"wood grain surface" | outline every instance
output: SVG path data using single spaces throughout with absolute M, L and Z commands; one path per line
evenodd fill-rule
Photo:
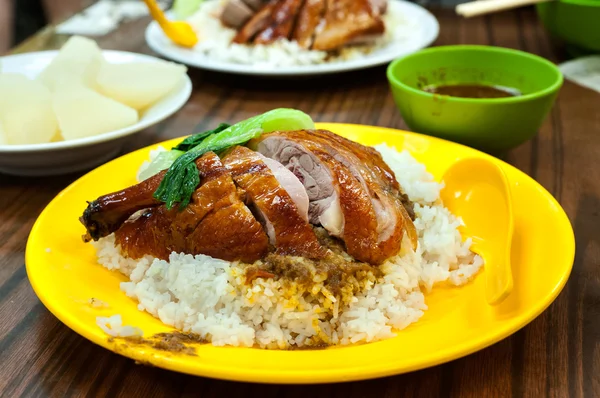
M 4 397 L 33 396 L 206 397 L 469 397 L 600 397 L 600 176 L 598 162 L 600 155 L 600 95 L 566 81 L 557 102 L 536 138 L 507 154 L 506 160 L 538 180 L 561 202 L 574 226 L 578 248 L 573 273 L 563 292 L 544 313 L 516 334 L 480 352 L 440 366 L 395 377 L 345 384 L 313 386 L 277 386 L 234 383 L 189 376 L 136 364 L 131 360 L 114 354 L 89 342 L 66 327 L 45 309 L 30 288 L 24 266 L 24 251 L 30 228 L 46 204 L 62 189 L 82 174 L 48 178 L 19 178 L 0 175 L 0 394 Z M 197 124 L 208 127 L 222 121 L 236 121 L 275 107 L 294 107 L 306 111 L 318 121 L 349 122 L 407 129 L 394 105 L 385 77 L 384 67 L 364 71 L 317 79 L 287 80 L 265 80 L 190 70 L 195 90 L 188 104 L 174 116 L 138 135 L 126 146 L 128 151 L 169 138 L 189 134 Z M 456 17 L 452 11 L 435 11 L 441 25 L 441 33 L 436 45 L 464 43 L 494 45 L 522 49 L 559 62 L 563 57 L 559 46 L 552 44 L 530 8 L 466 21 Z M 147 21 L 136 21 L 99 40 L 102 48 L 151 53 L 144 42 L 143 33 Z M 66 39 L 55 35 L 49 27 L 14 52 L 58 48 Z

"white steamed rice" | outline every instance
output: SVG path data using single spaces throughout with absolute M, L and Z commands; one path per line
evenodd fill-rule
M 393 337 L 396 332 L 419 320 L 426 308 L 424 293 L 440 283 L 463 285 L 482 268 L 483 260 L 470 251 L 471 239 L 462 241 L 458 228 L 462 222 L 450 213 L 439 201 L 439 192 L 442 187 L 407 151 L 400 152 L 383 144 L 376 147 L 395 173 L 399 182 L 411 200 L 415 202 L 416 226 L 420 242 L 416 252 L 406 249 L 380 266 L 384 274 L 375 283 L 367 282 L 365 288 L 354 296 L 349 305 L 342 305 L 322 284 L 316 283 L 311 292 L 293 295 L 279 280 L 257 278 L 249 285 L 245 284 L 244 264 L 228 262 L 202 255 L 171 254 L 168 262 L 147 256 L 139 261 L 122 257 L 112 235 L 95 243 L 99 263 L 111 270 L 118 270 L 129 277 L 130 281 L 121 283 L 121 290 L 137 302 L 139 311 L 145 311 L 158 318 L 164 323 L 186 332 L 193 332 L 217 345 L 258 346 L 265 348 L 285 348 L 312 345 L 316 341 L 342 345 L 361 342 L 370 342 Z M 104 318 L 97 323 L 110 335 L 119 335 L 122 327 L 120 318 Z M 141 333 L 136 329 L 126 327 L 124 334 Z
M 221 0 L 211 0 L 203 3 L 195 14 L 187 19 L 199 36 L 199 41 L 194 50 L 215 61 L 251 65 L 258 69 L 265 69 L 286 66 L 296 66 L 322 64 L 329 62 L 340 62 L 362 57 L 367 53 L 378 50 L 392 42 L 401 45 L 407 38 L 414 37 L 422 33 L 420 26 L 416 23 L 405 19 L 397 3 L 393 1 L 389 3 L 388 11 L 384 17 L 387 32 L 372 45 L 354 46 L 343 49 L 338 56 L 328 58 L 328 52 L 302 49 L 295 41 L 281 40 L 269 45 L 247 45 L 232 43 L 236 31 L 221 24 L 219 17 L 223 6 Z

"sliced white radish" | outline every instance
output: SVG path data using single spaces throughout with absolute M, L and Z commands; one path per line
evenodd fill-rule
M 49 91 L 43 84 L 29 79 L 23 75 L 6 73 L 0 75 L 0 119 L 3 130 L 3 140 L 5 144 L 33 144 L 49 142 L 56 133 L 58 128 L 57 121 L 52 108 L 51 95 Z
M 186 72 L 186 67 L 174 63 L 162 61 L 158 62 L 140 62 L 121 64 L 114 64 L 104 63 L 100 69 L 97 79 L 97 89 L 102 94 L 137 110 L 146 109 L 164 97 L 181 83 Z
M 60 90 L 55 91 L 53 98 L 53 107 L 58 120 L 62 136 L 67 140 L 92 136 L 117 130 L 130 126 L 138 121 L 138 115 L 137 111 L 125 105 L 103 96 L 88 88 L 77 84 L 64 85 Z
M 73 36 L 65 43 L 57 55 L 37 78 L 48 87 L 52 92 L 64 84 L 75 82 L 95 89 L 96 79 L 101 66 L 104 61 L 101 51 L 95 41 L 79 36 Z

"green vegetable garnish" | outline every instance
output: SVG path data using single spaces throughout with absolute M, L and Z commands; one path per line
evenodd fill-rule
M 218 133 L 231 126 L 228 124 L 222 123 L 215 129 L 199 133 L 189 136 L 169 151 L 159 153 L 157 157 L 148 165 L 148 167 L 139 174 L 140 182 L 158 173 L 163 170 L 168 169 L 175 161 L 177 159 L 185 153 L 200 143 L 207 137 L 212 134 Z
M 175 0 L 172 9 L 177 19 L 185 19 L 194 14 L 199 8 L 203 0 Z
M 195 189 L 201 183 L 198 171 L 194 161 L 209 151 L 219 152 L 235 145 L 242 145 L 264 133 L 283 130 L 314 129 L 314 123 L 308 115 L 298 110 L 279 108 L 245 120 L 214 134 L 209 135 L 198 144 L 176 160 L 168 170 L 160 185 L 154 194 L 154 198 L 165 203 L 167 208 L 171 209 L 178 202 L 181 209 L 187 206 Z
M 190 150 L 198 145 L 207 137 L 213 134 L 219 133 L 227 128 L 232 127 L 226 123 L 221 123 L 216 129 L 203 132 L 192 135 L 183 140 L 183 141 L 173 148 L 173 150 L 177 150 L 181 151 L 186 152 Z

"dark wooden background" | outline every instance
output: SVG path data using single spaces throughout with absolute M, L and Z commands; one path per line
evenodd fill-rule
M 132 397 L 191 396 L 222 397 L 236 396 L 287 397 L 485 397 L 600 397 L 600 216 L 600 179 L 598 164 L 600 150 L 600 94 L 566 82 L 551 114 L 536 138 L 509 153 L 505 159 L 542 183 L 561 203 L 574 225 L 578 248 L 572 275 L 564 290 L 548 310 L 521 331 L 487 349 L 444 365 L 400 376 L 355 383 L 314 386 L 282 386 L 245 384 L 212 380 L 134 364 L 132 360 L 116 355 L 89 342 L 67 328 L 49 313 L 36 297 L 28 282 L 24 266 L 24 252 L 27 237 L 35 219 L 49 201 L 80 174 L 48 178 L 19 178 L 0 175 L 0 393 L 3 397 L 32 396 L 109 396 Z M 309 113 L 318 121 L 347 122 L 406 128 L 393 103 L 385 77 L 385 67 L 319 79 L 287 80 L 264 80 L 190 70 L 195 89 L 190 101 L 180 112 L 164 122 L 138 135 L 128 144 L 127 151 L 170 138 L 190 133 L 200 121 L 205 127 L 223 121 L 236 121 L 275 107 L 297 107 Z M 436 11 L 442 30 L 437 45 L 464 43 L 495 45 L 526 50 L 559 62 L 562 58 L 560 47 L 552 44 L 530 8 L 471 20 L 458 19 L 452 11 Z M 103 48 L 150 53 L 142 38 L 146 21 L 137 21 L 98 41 Z M 14 51 L 18 52 L 59 47 L 66 38 L 55 36 L 49 27 Z

